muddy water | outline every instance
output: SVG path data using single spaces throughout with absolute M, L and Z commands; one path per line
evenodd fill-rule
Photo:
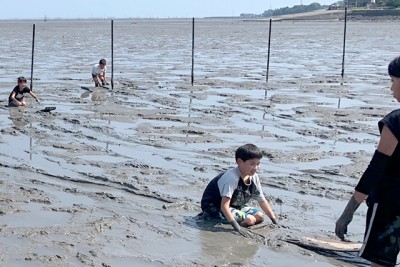
M 389 89 L 390 81 L 386 74 L 387 63 L 397 55 L 392 44 L 399 42 L 396 25 L 389 22 L 349 22 L 347 32 L 345 75 L 341 80 L 343 21 L 273 22 L 269 82 L 265 82 L 269 23 L 234 20 L 196 20 L 194 86 L 190 84 L 191 58 L 191 20 L 114 20 L 114 90 L 96 89 L 91 93 L 80 86 L 91 86 L 90 67 L 103 57 L 110 63 L 110 21 L 36 21 L 0 22 L 1 80 L 0 94 L 3 107 L 18 75 L 30 76 L 32 24 L 36 27 L 35 56 L 33 89 L 41 99 L 40 105 L 28 98 L 29 106 L 25 108 L 0 109 L 0 230 L 0 262 L 5 266 L 266 266 L 341 266 L 362 265 L 354 255 L 348 255 L 350 264 L 337 257 L 324 256 L 295 246 L 281 240 L 304 236 L 333 237 L 334 224 L 375 149 L 378 139 L 377 121 L 396 106 Z M 265 192 L 280 220 L 287 228 L 275 228 L 268 223 L 253 230 L 254 238 L 244 239 L 232 233 L 230 227 L 196 220 L 201 194 L 208 181 L 221 171 L 234 166 L 233 152 L 240 145 L 249 142 L 256 144 L 265 152 L 260 173 Z M 351 241 L 362 241 L 366 208 L 364 204 L 357 212 L 349 229 Z M 37 113 L 43 106 L 57 106 L 52 113 Z

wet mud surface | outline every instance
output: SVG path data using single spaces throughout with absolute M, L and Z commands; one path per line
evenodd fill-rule
M 273 24 L 269 78 L 266 84 L 268 23 L 231 20 L 197 20 L 196 26 L 194 82 L 191 86 L 191 20 L 125 20 L 114 22 L 114 89 L 96 88 L 90 91 L 81 88 L 91 86 L 90 69 L 100 58 L 105 57 L 111 72 L 109 21 L 94 21 L 0 22 L 1 78 L 1 107 L 5 105 L 18 75 L 30 76 L 32 23 L 36 25 L 35 57 L 33 89 L 42 102 L 38 105 L 30 97 L 26 108 L 0 108 L 0 266 L 351 266 L 364 264 L 354 255 L 325 255 L 283 241 L 304 236 L 334 238 L 334 224 L 368 163 L 379 139 L 377 123 L 386 113 L 398 107 L 392 98 L 386 68 L 388 62 L 397 55 L 392 44 L 400 41 L 394 24 L 387 22 L 350 22 L 347 31 L 345 75 L 341 79 L 343 21 L 279 22 Z M 243 143 L 255 143 L 264 153 L 260 174 L 265 193 L 284 228 L 271 225 L 269 221 L 251 229 L 252 238 L 244 238 L 234 233 L 229 226 L 196 218 L 202 193 L 209 180 L 227 168 L 235 166 L 234 150 Z M 349 228 L 349 239 L 362 242 L 366 207 L 362 204 Z M 37 112 L 47 106 L 56 106 L 56 111 Z

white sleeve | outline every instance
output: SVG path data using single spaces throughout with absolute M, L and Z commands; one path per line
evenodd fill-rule
M 254 174 L 252 178 L 257 190 L 259 193 L 258 195 L 254 195 L 254 197 L 257 201 L 264 200 L 265 200 L 265 198 L 262 188 L 261 184 L 260 179 L 257 173 Z
M 233 194 L 235 189 L 237 188 L 240 176 L 240 174 L 238 174 L 238 170 L 236 167 L 225 172 L 221 177 L 218 182 L 218 186 L 220 193 L 221 196 L 224 197 L 223 196 L 231 198 Z
M 92 74 L 96 75 L 98 73 L 97 69 L 98 69 L 96 65 L 94 65 L 92 69 Z

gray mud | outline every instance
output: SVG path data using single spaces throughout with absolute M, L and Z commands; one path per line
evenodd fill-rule
M 298 247 L 282 240 L 304 236 L 334 237 L 334 224 L 376 147 L 379 136 L 377 126 L 379 119 L 397 106 L 389 91 L 390 81 L 386 73 L 387 63 L 396 56 L 393 45 L 399 42 L 398 27 L 390 22 L 350 22 L 347 31 L 345 77 L 341 80 L 343 25 L 341 21 L 273 22 L 269 82 L 265 82 L 269 23 L 234 20 L 196 20 L 196 32 L 194 86 L 190 84 L 191 58 L 191 20 L 124 20 L 114 22 L 114 90 L 103 89 L 83 90 L 80 86 L 91 86 L 90 69 L 103 56 L 110 62 L 110 21 L 36 21 L 0 22 L 1 79 L 1 107 L 5 105 L 18 75 L 30 76 L 32 22 L 36 24 L 35 59 L 33 88 L 42 101 L 40 105 L 28 98 L 28 108 L 0 108 L 0 265 L 5 266 L 346 266 L 358 265 L 357 259 L 350 263 Z M 229 226 L 196 219 L 200 199 L 207 182 L 220 172 L 234 166 L 234 151 L 240 144 L 256 143 L 264 152 L 260 174 L 265 192 L 281 222 L 289 228 L 276 228 L 268 222 L 251 230 L 253 238 L 245 239 L 233 233 Z M 362 241 L 366 208 L 362 204 L 349 228 L 351 241 Z M 57 110 L 47 113 L 36 112 L 46 106 L 55 106 Z

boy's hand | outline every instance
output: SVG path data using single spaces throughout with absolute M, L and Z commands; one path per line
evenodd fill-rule
M 279 228 L 289 229 L 289 227 L 280 223 L 277 222 L 276 218 L 271 218 L 272 223 Z
M 237 221 L 235 220 L 234 220 L 230 222 L 232 226 L 238 233 L 244 237 L 251 237 L 251 233 L 246 229 L 241 227 Z

